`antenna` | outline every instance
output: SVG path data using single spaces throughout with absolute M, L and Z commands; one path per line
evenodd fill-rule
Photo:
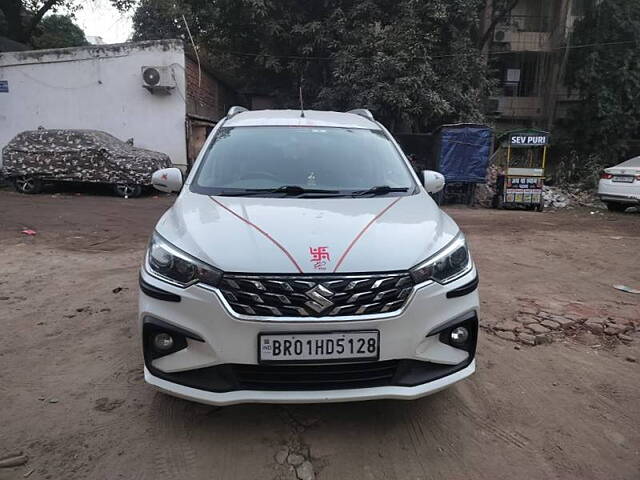
M 300 117 L 303 118 L 305 117 L 304 112 L 303 104 L 303 100 L 302 85 L 300 85 L 299 90 L 299 97 L 301 114 Z
M 192 36 L 186 19 L 184 15 L 185 14 L 182 14 L 182 18 L 184 22 L 187 32 L 195 53 L 198 66 L 198 88 L 201 88 L 201 69 L 200 60 L 197 47 L 196 46 Z

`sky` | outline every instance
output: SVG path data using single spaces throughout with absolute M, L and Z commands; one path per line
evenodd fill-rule
M 85 6 L 75 14 L 75 21 L 83 30 L 86 36 L 100 36 L 105 43 L 120 43 L 128 40 L 132 32 L 132 25 L 131 18 L 133 14 L 133 10 L 122 15 L 118 10 L 114 8 L 109 0 L 92 0 L 84 2 Z

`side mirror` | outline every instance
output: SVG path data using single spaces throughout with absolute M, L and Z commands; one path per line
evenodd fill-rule
M 152 184 L 157 190 L 168 193 L 180 191 L 183 182 L 182 177 L 182 173 L 178 168 L 172 167 L 174 168 L 166 168 L 155 171 L 152 176 Z
M 428 170 L 422 170 L 422 176 L 423 184 L 425 188 L 428 193 L 436 193 L 440 191 L 444 188 L 445 182 L 445 177 L 440 173 L 434 171 Z

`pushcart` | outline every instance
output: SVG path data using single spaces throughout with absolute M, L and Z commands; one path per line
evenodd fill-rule
M 496 193 L 493 199 L 493 208 L 523 208 L 533 210 L 542 211 L 544 207 L 543 190 L 547 157 L 550 136 L 548 132 L 528 129 L 510 131 L 501 136 L 500 148 L 506 148 L 506 161 L 502 172 L 497 178 Z

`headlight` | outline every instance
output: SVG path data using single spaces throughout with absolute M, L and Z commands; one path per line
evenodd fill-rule
M 460 277 L 472 269 L 472 263 L 464 235 L 461 232 L 455 239 L 439 252 L 422 263 L 413 268 L 410 273 L 416 283 L 421 283 L 429 280 L 433 280 L 443 284 L 450 282 Z
M 146 263 L 152 273 L 166 280 L 183 288 L 198 282 L 204 283 L 213 286 L 217 285 L 222 276 L 222 272 L 196 259 L 169 243 L 156 233 L 154 233 L 149 244 Z

